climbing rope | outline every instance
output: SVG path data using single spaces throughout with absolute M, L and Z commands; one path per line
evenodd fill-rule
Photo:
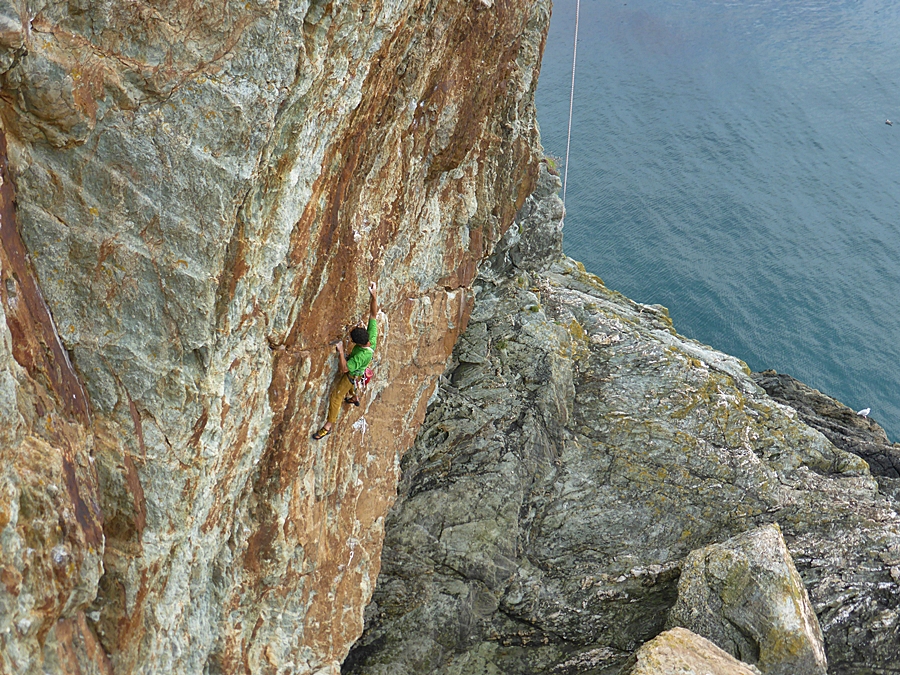
M 565 207 L 570 148 L 573 112 L 577 48 L 577 43 L 579 23 L 580 5 L 580 0 L 576 0 L 576 11 L 574 37 L 572 73 L 571 84 L 569 112 L 566 150 L 562 200 Z

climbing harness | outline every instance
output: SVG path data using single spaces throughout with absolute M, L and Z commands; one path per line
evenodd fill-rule
M 374 376 L 374 372 L 371 367 L 367 367 L 364 372 L 364 373 L 358 376 L 350 378 L 353 386 L 356 398 L 358 399 L 364 396 L 368 385 Z
M 368 385 L 374 376 L 374 371 L 372 366 L 374 365 L 374 350 L 370 347 L 363 347 L 363 349 L 369 350 L 372 354 L 372 360 L 362 373 L 356 376 L 352 376 L 348 372 L 348 376 L 353 386 L 355 396 L 358 402 L 364 396 Z
M 576 11 L 574 37 L 572 73 L 568 122 L 567 138 L 562 200 L 565 208 L 567 181 L 569 162 L 570 146 L 572 125 L 576 66 L 577 48 L 580 8 L 580 0 L 576 0 Z

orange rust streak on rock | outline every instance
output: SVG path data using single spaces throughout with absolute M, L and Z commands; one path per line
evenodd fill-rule
M 135 433 L 142 458 L 146 458 L 146 451 L 143 434 L 142 424 L 139 412 L 133 400 L 128 395 L 129 410 L 135 429 Z
M 209 416 L 207 408 L 206 408 L 198 419 L 193 428 L 193 432 L 187 444 L 198 449 L 199 447 L 201 436 L 207 425 Z
M 57 641 L 58 663 L 64 670 L 58 671 L 60 675 L 82 675 L 88 672 L 98 675 L 114 675 L 113 666 L 87 621 L 83 612 L 78 612 L 75 617 L 61 620 L 55 626 Z
M 80 483 L 76 475 L 72 448 L 67 443 L 62 452 L 62 463 L 65 476 L 66 488 L 73 505 L 76 519 L 83 529 L 86 542 L 97 549 L 102 549 L 104 539 L 100 519 L 100 514 L 93 512 L 81 496 Z
M 18 361 L 36 380 L 43 374 L 67 415 L 85 424 L 89 424 L 89 407 L 87 397 L 56 331 L 54 323 L 27 258 L 26 251 L 19 233 L 15 210 L 15 191 L 8 164 L 6 135 L 0 130 L 0 242 L 3 252 L 3 267 L 10 266 L 22 302 L 11 303 L 7 296 L 7 321 L 15 341 L 17 336 L 12 323 L 19 323 L 18 328 L 27 330 L 36 337 L 43 347 L 43 353 L 31 353 L 26 358 L 21 348 L 13 350 Z
M 226 493 L 236 477 L 236 472 L 242 453 L 245 449 L 250 427 L 249 421 L 245 419 L 240 426 L 235 440 L 224 457 L 224 461 L 217 472 L 220 477 L 219 484 L 221 490 Z M 217 499 L 200 529 L 204 532 L 209 532 L 220 523 L 223 517 L 230 518 L 231 514 L 227 512 L 223 513 L 225 505 L 222 500 Z
M 130 455 L 126 453 L 124 456 L 124 463 L 126 471 L 126 483 L 133 498 L 133 502 L 135 511 L 134 524 L 140 541 L 146 522 L 146 506 L 144 494 L 135 465 Z

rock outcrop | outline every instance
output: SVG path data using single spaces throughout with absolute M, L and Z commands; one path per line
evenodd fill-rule
M 0 672 L 231 673 L 333 673 L 362 627 L 362 612 L 378 574 L 384 514 L 395 497 L 399 457 L 412 443 L 430 395 L 471 309 L 470 284 L 480 261 L 512 221 L 534 184 L 538 146 L 532 99 L 550 10 L 548 0 L 434 3 L 421 0 L 331 3 L 308 0 L 36 2 L 0 2 L 0 123 L 9 153 L 3 176 L 0 336 Z M 382 307 L 377 383 L 361 410 L 352 409 L 327 441 L 311 441 L 337 366 L 330 343 L 364 314 L 368 279 L 379 281 Z
M 338 3 L 305 0 L 0 3 L 0 648 L 0 673 L 170 673 L 335 673 L 356 636 L 379 571 L 386 515 L 396 495 L 401 456 L 413 441 L 452 349 L 473 312 L 404 473 L 368 630 L 345 664 L 346 673 L 613 673 L 664 627 L 685 555 L 767 523 L 779 523 L 820 620 L 833 673 L 899 673 L 900 518 L 893 493 L 874 481 L 864 461 L 834 445 L 756 387 L 742 362 L 675 334 L 664 308 L 631 303 L 561 254 L 559 184 L 541 163 L 532 97 L 550 11 L 548 0 Z M 312 442 L 337 365 L 329 344 L 365 313 L 367 281 L 378 280 L 382 307 L 377 379 L 362 407 L 348 411 L 328 440 Z M 486 255 L 491 265 L 473 282 Z
M 773 524 L 743 533 L 724 542 L 693 551 L 683 562 L 678 587 L 678 599 L 669 613 L 667 625 L 683 627 L 709 640 L 743 662 L 756 666 L 765 675 L 827 675 L 827 665 L 820 627 L 802 580 L 797 572 L 777 525 Z
M 624 669 L 621 675 L 760 675 L 758 670 L 741 662 L 709 641 L 683 628 L 677 627 L 666 631 L 643 645 L 635 654 L 633 658 L 634 663 Z
M 893 479 L 900 479 L 900 444 L 890 442 L 884 429 L 872 419 L 858 414 L 847 406 L 815 389 L 810 387 L 788 375 L 768 370 L 752 374 L 754 381 L 776 400 L 796 410 L 802 421 L 821 432 L 837 447 L 860 456 L 867 462 L 873 475 Z M 900 485 L 900 482 L 885 481 L 889 484 Z
M 561 208 L 547 173 L 476 284 L 476 306 L 412 451 L 403 460 L 399 498 L 387 519 L 382 568 L 363 635 L 342 667 L 346 675 L 410 675 L 414 673 L 615 674 L 641 644 L 659 634 L 676 599 L 679 574 L 690 552 L 761 526 L 778 523 L 822 628 L 831 674 L 900 673 L 900 514 L 859 457 L 840 449 L 757 386 L 743 362 L 676 334 L 664 308 L 637 304 L 612 291 L 558 251 Z

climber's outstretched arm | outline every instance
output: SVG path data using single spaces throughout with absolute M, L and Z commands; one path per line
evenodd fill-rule
M 346 359 L 343 346 L 343 342 L 341 341 L 334 345 L 339 357 L 339 369 L 341 373 L 347 373 L 349 370 Z
M 376 282 L 372 281 L 369 285 L 370 301 L 370 319 L 375 321 L 378 309 L 376 290 L 377 292 Z

